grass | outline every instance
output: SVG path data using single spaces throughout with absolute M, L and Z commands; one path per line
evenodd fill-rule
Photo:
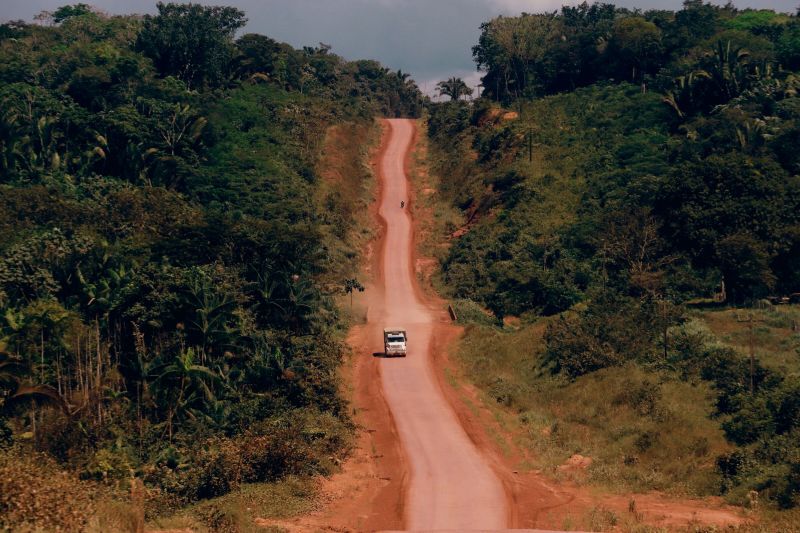
M 674 373 L 634 366 L 607 369 L 570 381 L 542 368 L 543 334 L 549 322 L 530 313 L 502 325 L 478 302 L 465 299 L 451 302 L 466 331 L 453 356 L 459 367 L 454 374 L 476 384 L 497 422 L 528 455 L 521 463 L 556 477 L 569 475 L 558 469 L 573 453 L 591 457 L 594 463 L 576 481 L 619 492 L 659 490 L 677 496 L 719 495 L 721 478 L 716 468 L 716 458 L 734 449 L 725 439 L 718 419 L 712 418 L 715 393 L 705 381 L 682 381 Z M 429 173 L 414 178 L 416 191 L 434 187 L 438 194 L 421 197 L 420 202 L 430 217 L 421 234 L 420 252 L 443 260 L 454 241 L 452 231 L 464 224 L 464 218 L 477 208 L 479 222 L 470 228 L 473 247 L 465 250 L 489 253 L 503 223 L 525 235 L 528 241 L 544 244 L 573 220 L 591 184 L 609 179 L 604 173 L 609 155 L 625 159 L 631 172 L 659 175 L 669 165 L 661 148 L 669 137 L 661 116 L 664 110 L 656 95 L 642 95 L 636 87 L 592 88 L 565 95 L 558 95 L 525 104 L 516 119 L 506 120 L 498 110 L 489 110 L 481 120 L 491 121 L 463 136 L 438 137 L 427 152 Z M 800 372 L 800 306 L 771 306 L 755 312 L 754 343 L 757 358 L 765 365 L 788 374 Z M 743 355 L 749 354 L 750 336 L 748 324 L 739 320 L 750 310 L 718 309 L 691 309 L 689 318 Z M 635 514 L 618 516 L 598 508 L 588 515 L 570 517 L 563 529 L 660 531 L 640 524 Z M 495 193 L 486 184 L 510 171 L 523 178 L 518 187 L 534 191 L 535 200 L 503 210 L 502 202 L 481 202 Z M 476 165 L 483 144 L 490 146 L 491 136 L 509 131 L 517 141 L 532 133 L 535 149 L 529 163 L 526 144 L 518 142 Z M 761 512 L 766 525 L 748 526 L 741 531 L 797 531 L 797 512 L 783 513 Z M 447 286 L 436 272 L 432 281 L 441 294 L 456 294 L 454 286 Z M 459 265 L 470 271 L 472 257 L 461 250 Z M 475 299 L 482 298 L 483 280 L 476 280 Z M 711 531 L 696 524 L 685 531 Z M 466 286 L 473 280 L 464 275 Z M 464 212 L 452 209 L 459 204 Z
M 672 375 L 635 366 L 605 369 L 570 381 L 541 368 L 542 336 L 550 319 L 541 319 L 512 330 L 488 325 L 479 307 L 471 302 L 466 306 L 478 323 L 468 323 L 455 357 L 462 374 L 480 389 L 499 424 L 517 437 L 516 444 L 529 453 L 525 467 L 541 470 L 556 478 L 567 477 L 579 483 L 587 483 L 616 492 L 659 490 L 677 496 L 718 495 L 720 478 L 715 468 L 716 457 L 733 449 L 725 440 L 718 421 L 712 417 L 714 393 L 706 382 L 683 382 Z M 800 333 L 794 329 L 800 314 L 800 306 L 777 306 L 753 311 L 757 320 L 754 335 L 757 357 L 764 364 L 787 374 L 800 372 Z M 723 343 L 747 355 L 749 348 L 748 323 L 740 321 L 752 310 L 718 309 L 689 311 L 695 325 L 714 334 Z M 612 530 L 638 532 L 661 531 L 638 523 L 634 515 L 614 517 L 600 510 L 590 515 L 571 517 L 563 527 L 599 531 Z M 783 512 L 756 507 L 760 521 L 736 529 L 744 533 L 787 532 L 800 531 L 798 510 Z M 563 473 L 557 468 L 575 453 L 594 459 L 585 476 Z M 698 526 L 685 531 L 713 531 Z
M 535 466 L 558 476 L 558 467 L 574 454 L 589 456 L 594 461 L 588 470 L 588 481 L 617 491 L 660 490 L 681 495 L 702 495 L 714 493 L 718 481 L 713 458 L 729 449 L 720 430 L 709 421 L 712 391 L 703 383 L 691 384 L 633 366 L 603 370 L 571 382 L 539 368 L 541 338 L 546 320 L 511 332 L 483 326 L 469 326 L 460 346 L 458 358 L 468 378 L 482 389 L 490 399 L 514 413 L 524 436 L 521 443 L 533 453 Z
M 759 361 L 766 366 L 787 374 L 800 374 L 800 305 L 781 305 L 779 306 L 769 306 L 763 309 L 728 309 L 693 311 L 693 316 L 703 321 L 720 341 L 749 357 L 750 343 L 749 323 L 745 321 L 752 314 L 754 319 L 753 336 L 755 354 Z
M 369 208 L 375 199 L 376 180 L 371 164 L 375 152 L 379 146 L 381 138 L 381 126 L 377 123 L 352 122 L 332 126 L 326 133 L 321 156 L 317 164 L 317 172 L 321 178 L 315 192 L 315 201 L 324 207 L 325 224 L 322 229 L 326 234 L 325 241 L 329 249 L 331 275 L 324 281 L 330 285 L 341 284 L 344 278 L 355 276 L 361 264 L 359 257 L 374 238 L 374 227 Z
M 312 479 L 291 477 L 277 483 L 262 483 L 245 485 L 239 490 L 219 498 L 208 500 L 188 508 L 174 515 L 154 520 L 148 524 L 148 529 L 189 529 L 196 533 L 228 532 L 244 533 L 269 531 L 255 523 L 256 518 L 286 519 L 310 512 L 316 507 L 317 483 Z

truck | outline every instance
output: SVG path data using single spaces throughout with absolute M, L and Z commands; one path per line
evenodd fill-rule
M 405 328 L 395 327 L 390 327 L 388 328 L 384 328 L 384 345 L 385 349 L 384 353 L 386 357 L 393 356 L 400 356 L 405 357 L 407 354 L 407 334 Z

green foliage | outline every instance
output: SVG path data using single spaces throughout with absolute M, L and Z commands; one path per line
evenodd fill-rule
M 144 54 L 152 59 L 157 70 L 164 76 L 175 76 L 185 82 L 189 88 L 209 86 L 218 87 L 226 80 L 234 50 L 232 40 L 236 31 L 245 25 L 247 20 L 243 11 L 230 7 L 208 7 L 197 4 L 186 5 L 157 2 L 158 15 L 146 17 L 136 45 Z
M 442 280 L 450 296 L 464 303 L 466 321 L 496 328 L 479 328 L 492 348 L 469 335 L 472 374 L 491 397 L 511 409 L 529 408 L 533 446 L 542 454 L 555 447 L 573 453 L 614 432 L 594 455 L 623 458 L 624 469 L 608 460 L 592 469 L 593 478 L 618 485 L 633 481 L 640 460 L 658 464 L 647 486 L 662 486 L 664 472 L 676 468 L 669 455 L 656 453 L 671 447 L 674 456 L 706 457 L 705 474 L 694 479 L 693 488 L 743 502 L 751 489 L 779 507 L 797 506 L 796 342 L 791 332 L 755 331 L 755 343 L 764 342 L 781 357 L 751 362 L 692 321 L 683 323 L 690 305 L 743 303 L 800 291 L 797 256 L 800 249 L 798 130 L 797 17 L 766 10 L 745 10 L 688 0 L 679 11 L 632 11 L 607 4 L 584 4 L 550 13 L 500 17 L 484 23 L 473 56 L 483 76 L 483 97 L 469 106 L 458 101 L 431 105 L 428 128 L 441 200 L 462 211 L 463 227 L 448 230 L 449 245 L 442 258 Z M 697 428 L 680 451 L 662 432 L 664 426 L 679 431 L 665 396 L 666 384 L 679 382 L 699 403 L 693 414 Z M 635 423 L 620 417 L 608 428 L 593 421 L 608 420 L 607 408 L 636 412 Z M 562 397 L 562 404 L 543 408 L 524 399 L 538 394 L 539 403 Z M 519 333 L 501 333 L 502 324 L 517 324 L 508 315 L 521 317 Z M 583 412 L 562 415 L 578 398 L 585 398 Z M 630 374 L 653 373 L 647 379 L 621 379 Z M 747 351 L 750 342 L 739 340 L 738 347 Z M 607 406 L 609 382 L 615 392 Z
M 779 59 L 785 67 L 795 71 L 800 69 L 800 24 L 795 19 L 784 31 L 777 43 L 777 53 Z
M 758 34 L 764 34 L 770 32 L 774 26 L 780 26 L 791 21 L 791 17 L 784 14 L 777 13 L 771 10 L 753 10 L 749 9 L 741 12 L 731 19 L 726 22 L 726 26 L 732 29 L 748 31 Z
M 662 331 L 670 326 L 676 318 L 659 312 L 656 302 L 639 301 L 614 294 L 603 293 L 592 299 L 584 311 L 576 315 L 565 315 L 550 324 L 544 336 L 547 352 L 547 359 L 553 362 L 553 370 L 575 377 L 604 368 L 623 365 L 629 362 L 649 363 L 657 359 L 659 338 Z
M 56 10 L 51 26 L 12 23 L 0 26 L 0 405 L 0 440 L 18 442 L 25 436 L 31 448 L 54 457 L 71 472 L 112 486 L 133 474 L 146 479 L 155 497 L 151 512 L 226 493 L 243 483 L 330 472 L 349 445 L 350 424 L 336 373 L 344 353 L 339 316 L 331 298 L 333 281 L 352 275 L 358 254 L 349 241 L 357 219 L 343 202 L 323 203 L 317 169 L 327 132 L 343 122 L 369 132 L 374 114 L 418 115 L 423 97 L 407 73 L 390 71 L 375 61 L 345 61 L 325 47 L 300 50 L 259 35 L 233 36 L 246 20 L 235 8 L 159 3 L 156 16 L 107 16 L 81 4 Z M 364 172 L 351 179 L 353 191 L 363 190 Z
M 462 96 L 467 97 L 471 96 L 473 92 L 472 88 L 468 87 L 462 79 L 454 77 L 447 80 L 441 81 L 436 86 L 440 96 L 448 96 L 452 102 L 452 100 L 460 100 Z
M 53 12 L 52 17 L 54 23 L 59 24 L 71 18 L 83 16 L 91 14 L 93 12 L 90 5 L 83 3 L 61 6 Z
M 633 82 L 641 80 L 644 76 L 653 74 L 663 55 L 662 44 L 662 32 L 655 24 L 639 17 L 626 17 L 615 22 L 612 38 L 609 43 L 609 54 L 619 62 L 618 68 L 621 75 Z

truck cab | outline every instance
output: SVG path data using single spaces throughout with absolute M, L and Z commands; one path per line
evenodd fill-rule
M 407 334 L 405 328 L 393 327 L 384 329 L 384 344 L 385 350 L 384 352 L 386 356 L 400 356 L 405 357 L 407 354 Z

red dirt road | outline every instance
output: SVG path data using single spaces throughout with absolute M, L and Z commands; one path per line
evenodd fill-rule
M 411 530 L 497 530 L 507 528 L 509 513 L 506 495 L 502 484 L 465 432 L 443 394 L 432 367 L 431 350 L 432 332 L 440 314 L 421 299 L 412 267 L 413 247 L 412 222 L 407 210 L 400 207 L 401 201 L 409 201 L 408 184 L 404 169 L 405 157 L 414 133 L 414 126 L 410 120 L 390 120 L 391 136 L 381 163 L 382 197 L 379 213 L 386 224 L 382 261 L 384 280 L 384 306 L 370 308 L 367 321 L 372 324 L 405 327 L 408 332 L 409 352 L 406 358 L 383 359 L 379 365 L 384 397 L 391 411 L 400 441 L 408 461 L 409 475 L 405 504 L 405 527 Z
M 422 292 L 413 268 L 415 251 L 414 228 L 408 204 L 414 202 L 405 170 L 412 142 L 416 140 L 413 120 L 384 120 L 384 138 L 377 159 L 381 184 L 379 205 L 372 207 L 382 226 L 381 237 L 366 252 L 365 276 L 374 278 L 358 304 L 367 304 L 366 324 L 354 326 L 347 340 L 355 353 L 345 379 L 351 386 L 354 417 L 360 429 L 354 452 L 340 473 L 322 482 L 321 491 L 326 502 L 318 511 L 286 521 L 260 520 L 258 524 L 284 527 L 292 532 L 430 530 L 448 531 L 517 529 L 535 531 L 581 526 L 591 529 L 593 522 L 585 518 L 605 509 L 638 526 L 645 524 L 677 531 L 698 523 L 723 526 L 741 524 L 743 518 L 717 500 L 679 500 L 656 494 L 603 494 L 570 482 L 554 480 L 524 466 L 523 456 L 483 407 L 472 387 L 465 383 L 451 384 L 446 375 L 459 373 L 447 357 L 447 347 L 462 331 L 451 324 L 440 300 Z M 382 329 L 387 326 L 401 326 L 409 331 L 409 355 L 405 358 L 383 358 Z M 489 429 L 512 447 L 510 456 L 489 436 Z M 636 516 L 628 510 L 635 499 Z M 414 216 L 431 216 L 418 209 Z M 462 395 L 470 398 L 468 406 Z

